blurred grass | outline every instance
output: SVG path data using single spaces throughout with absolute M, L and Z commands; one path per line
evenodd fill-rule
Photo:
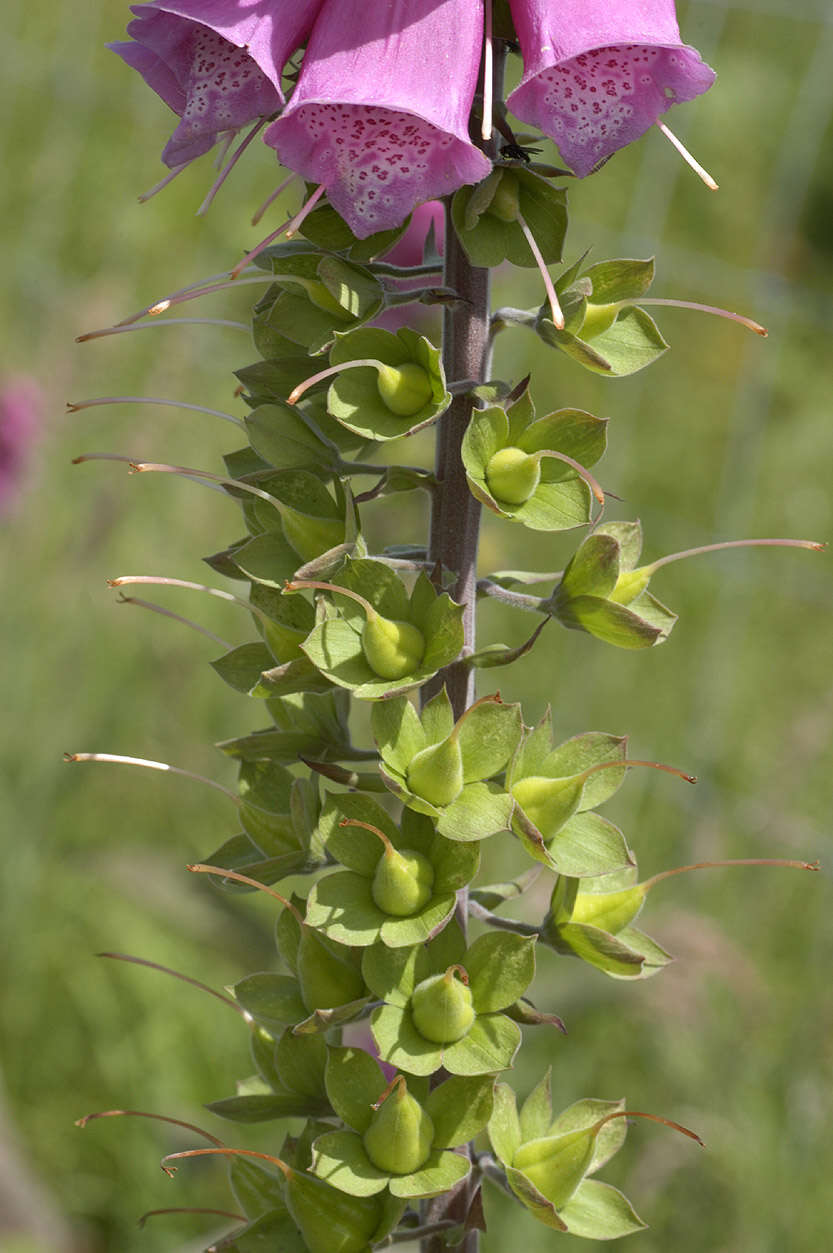
M 266 153 L 242 163 L 206 218 L 192 218 L 212 174 L 197 166 L 145 207 L 134 196 L 155 181 L 168 114 L 102 45 L 121 36 L 126 8 L 112 0 L 71 7 L 8 0 L 0 215 L 6 251 L 1 376 L 34 375 L 43 390 L 43 427 L 20 510 L 3 521 L 5 705 L 0 801 L 5 865 L 0 908 L 7 957 L 0 1020 L 6 1122 L 0 1117 L 0 1160 L 24 1171 L 16 1191 L 29 1237 L 0 1243 L 10 1253 L 180 1250 L 213 1220 L 162 1218 L 142 1233 L 133 1225 L 142 1209 L 178 1204 L 226 1204 L 221 1168 L 193 1164 L 171 1184 L 157 1170 L 160 1154 L 189 1142 L 157 1124 L 120 1119 L 77 1130 L 72 1121 L 92 1109 L 128 1106 L 207 1122 L 200 1104 L 226 1094 L 250 1065 L 237 1019 L 207 997 L 152 972 L 92 958 L 102 948 L 141 954 L 219 986 L 272 961 L 264 902 L 227 903 L 182 870 L 234 831 L 223 801 L 189 783 L 114 767 L 63 766 L 61 751 L 93 749 L 155 757 L 231 780 L 210 742 L 257 726 L 260 717 L 205 670 L 216 649 L 174 623 L 112 604 L 105 577 L 141 571 L 205 579 L 201 558 L 237 535 L 235 510 L 192 484 L 149 476 L 128 480 L 119 464 L 68 465 L 78 451 L 107 450 L 213 468 L 230 444 L 225 426 L 206 416 L 135 406 L 62 416 L 65 400 L 105 393 L 167 395 L 227 410 L 233 402 L 231 370 L 255 357 L 244 335 L 211 327 L 156 329 L 76 346 L 72 339 L 227 263 L 258 238 L 246 219 L 276 178 Z M 614 516 L 642 516 L 649 556 L 736 535 L 830 536 L 833 429 L 829 420 L 833 169 L 833 25 L 825 2 L 695 0 L 681 11 L 684 33 L 722 73 L 716 88 L 672 123 L 723 185 L 712 198 L 653 135 L 571 190 L 570 254 L 658 256 L 657 292 L 743 309 L 771 327 L 768 342 L 719 321 L 663 309 L 660 322 L 674 349 L 649 372 L 612 384 L 585 375 L 529 337 L 505 335 L 496 371 L 516 379 L 531 368 L 540 411 L 572 404 L 613 419 L 602 482 L 623 499 Z M 540 963 L 541 998 L 568 1019 L 568 1039 L 530 1033 L 515 1085 L 524 1093 L 550 1062 L 563 1106 L 580 1095 L 617 1096 L 695 1126 L 708 1142 L 707 1154 L 643 1126 L 604 1176 L 626 1189 L 652 1228 L 633 1243 L 641 1249 L 817 1253 L 830 1226 L 831 956 L 830 880 L 763 870 L 715 871 L 662 886 L 647 909 L 646 927 L 681 958 L 657 980 L 629 988 L 546 953 Z M 634 753 L 672 761 L 701 776 L 696 790 L 636 771 L 607 813 L 626 830 L 645 872 L 704 858 L 777 854 L 830 860 L 827 817 L 833 700 L 829 558 L 802 553 L 726 553 L 663 571 L 656 591 L 682 618 L 665 648 L 633 656 L 550 626 L 547 642 L 500 680 L 505 697 L 521 697 L 528 722 L 551 700 L 563 737 L 592 727 L 630 733 Z M 482 567 L 560 568 L 575 543 L 485 521 Z M 489 1192 L 490 1249 L 508 1247 L 521 1230 L 531 1252 L 554 1238 Z M 181 595 L 166 602 L 239 642 L 248 635 L 242 614 Z M 533 620 L 484 605 L 482 641 L 523 639 Z M 496 301 L 532 304 L 540 295 L 532 272 L 497 277 Z M 246 293 L 216 296 L 198 315 L 245 317 Z M 397 535 L 421 536 L 425 511 L 408 498 L 397 513 Z M 365 511 L 371 535 L 390 537 L 389 503 Z M 510 850 L 493 840 L 489 872 L 508 873 Z M 277 1129 L 259 1130 L 258 1144 L 277 1143 Z

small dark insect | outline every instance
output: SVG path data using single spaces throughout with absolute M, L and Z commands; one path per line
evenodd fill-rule
M 532 155 L 540 153 L 542 149 L 531 147 L 525 147 L 513 142 L 504 145 L 501 149 L 501 157 L 508 160 L 520 160 L 528 164 Z

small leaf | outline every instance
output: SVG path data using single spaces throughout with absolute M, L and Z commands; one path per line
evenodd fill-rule
M 654 259 L 644 260 L 621 259 L 598 262 L 584 272 L 584 277 L 591 281 L 593 303 L 598 304 L 614 303 L 625 300 L 634 300 L 647 293 L 653 281 L 655 273 Z
M 467 842 L 480 840 L 509 828 L 513 805 L 512 798 L 495 784 L 481 783 L 471 783 L 466 785 L 455 801 L 442 812 L 437 824 L 437 831 L 448 839 Z
M 597 1240 L 617 1239 L 643 1229 L 647 1226 L 635 1212 L 626 1197 L 613 1186 L 598 1181 L 585 1179 L 560 1212 L 569 1232 L 574 1235 Z
M 378 1064 L 363 1050 L 349 1047 L 345 1048 L 332 1046 L 328 1051 L 326 1071 L 326 1091 L 335 1111 L 342 1120 L 361 1134 L 370 1126 L 373 1111 L 372 1107 L 378 1100 L 386 1086 L 386 1080 Z
M 233 987 L 235 999 L 260 1024 L 272 1033 L 281 1034 L 284 1028 L 307 1017 L 307 1010 L 302 1000 L 298 983 L 293 977 L 264 972 L 247 976 Z
M 230 1159 L 229 1171 L 231 1189 L 236 1200 L 247 1217 L 253 1219 L 279 1208 L 283 1208 L 283 1196 L 282 1179 L 267 1167 L 245 1157 L 235 1156 Z
M 389 1186 L 392 1195 L 402 1198 L 417 1198 L 437 1196 L 451 1189 L 469 1174 L 472 1165 L 468 1158 L 456 1152 L 434 1150 L 425 1165 L 418 1170 L 408 1175 L 391 1177 Z
M 488 1125 L 489 1136 L 496 1155 L 504 1165 L 510 1165 L 522 1141 L 522 1136 L 514 1091 L 507 1084 L 499 1083 L 495 1086 L 493 1109 Z
M 366 1197 L 373 1196 L 386 1189 L 390 1176 L 373 1165 L 364 1148 L 361 1137 L 353 1131 L 336 1131 L 324 1134 L 316 1140 L 314 1148 L 313 1173 L 332 1186 L 353 1196 Z
M 552 1120 L 551 1085 L 551 1067 L 526 1099 L 520 1111 L 520 1133 L 523 1141 L 545 1137 L 550 1129 Z
M 249 643 L 234 648 L 218 659 L 210 663 L 217 674 L 236 691 L 246 694 L 252 694 L 259 686 L 262 673 L 273 666 L 273 657 L 263 643 Z M 266 690 L 257 694 L 270 695 Z
M 443 1063 L 449 1072 L 456 1075 L 479 1075 L 496 1072 L 511 1067 L 521 1043 L 522 1036 L 520 1027 L 505 1015 L 496 1013 L 477 1016 L 465 1037 L 444 1048 Z
M 478 1015 L 491 1013 L 504 1009 L 523 995 L 535 974 L 535 942 L 533 938 L 509 933 L 510 932 L 486 932 L 476 939 L 466 953 L 465 964 L 469 977 L 469 986 Z
M 219 1117 L 233 1121 L 248 1124 L 264 1122 L 294 1116 L 305 1116 L 311 1114 L 327 1112 L 327 1103 L 304 1095 L 294 1094 L 260 1094 L 236 1096 L 207 1103 L 206 1108 Z
M 476 1136 L 487 1124 L 492 1114 L 494 1099 L 494 1080 L 489 1076 L 455 1076 L 434 1088 L 425 1102 L 425 1107 L 434 1122 L 434 1142 L 437 1147 L 454 1148 L 463 1145 Z

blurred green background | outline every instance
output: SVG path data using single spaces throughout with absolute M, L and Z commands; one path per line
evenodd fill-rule
M 206 668 L 217 648 L 176 623 L 117 604 L 104 579 L 128 572 L 206 578 L 201 558 L 237 536 L 236 507 L 192 484 L 158 475 L 129 479 L 118 463 L 69 464 L 76 453 L 101 450 L 212 468 L 234 442 L 223 423 L 197 413 L 128 405 L 64 416 L 65 401 L 106 394 L 161 395 L 225 409 L 234 405 L 231 371 L 256 357 L 245 333 L 213 327 L 156 328 L 76 346 L 73 337 L 229 264 L 258 238 L 247 217 L 277 179 L 266 151 L 250 155 L 204 219 L 192 216 L 213 174 L 203 162 L 144 207 L 135 198 L 160 175 L 158 156 L 170 120 L 164 107 L 102 45 L 122 36 L 127 10 L 114 0 L 75 5 L 6 0 L 0 212 L 5 247 L 0 388 L 36 385 L 27 405 L 39 419 L 18 501 L 3 516 L 2 932 L 5 976 L 0 1006 L 0 1247 L 4 1253 L 90 1253 L 204 1249 L 221 1220 L 173 1215 L 137 1229 L 138 1214 L 160 1206 L 229 1204 L 220 1166 L 194 1162 L 170 1183 L 157 1168 L 160 1154 L 193 1142 L 156 1123 L 125 1119 L 74 1128 L 80 1114 L 118 1105 L 215 1123 L 200 1105 L 227 1094 L 251 1066 L 238 1018 L 205 995 L 145 969 L 95 959 L 101 949 L 145 955 L 219 987 L 272 962 L 268 901 L 226 902 L 182 869 L 234 832 L 229 805 L 196 784 L 129 769 L 62 765 L 62 750 L 104 750 L 162 759 L 233 782 L 233 769 L 210 746 L 263 720 Z M 540 648 L 500 679 L 505 698 L 522 698 L 528 722 L 551 700 L 562 737 L 592 728 L 630 734 L 633 754 L 670 760 L 701 777 L 695 790 L 653 773 L 636 771 L 606 813 L 625 829 L 646 873 L 704 858 L 764 855 L 823 859 L 819 878 L 772 870 L 713 871 L 664 884 L 648 905 L 645 927 L 680 958 L 657 979 L 629 987 L 547 953 L 539 963 L 538 999 L 567 1018 L 568 1038 L 532 1032 L 513 1082 L 525 1094 L 550 1062 L 559 1106 L 583 1095 L 618 1098 L 696 1127 L 708 1151 L 643 1124 L 604 1176 L 625 1189 L 652 1227 L 631 1242 L 643 1252 L 815 1253 L 830 1241 L 833 928 L 828 827 L 833 683 L 829 557 L 772 551 L 727 553 L 664 570 L 656 590 L 682 617 L 668 645 L 638 655 L 551 627 Z M 496 372 L 516 379 L 533 367 L 539 412 L 571 404 L 613 418 L 601 480 L 623 500 L 608 516 L 643 518 L 648 556 L 728 537 L 781 535 L 831 537 L 833 189 L 833 21 L 828 0 L 695 0 L 679 7 L 684 34 L 721 73 L 717 87 L 671 122 L 723 185 L 710 196 L 655 133 L 571 191 L 570 256 L 658 256 L 656 292 L 744 310 L 770 326 L 767 342 L 717 320 L 666 309 L 659 321 L 674 350 L 648 371 L 617 383 L 593 378 L 519 331 L 502 337 Z M 546 538 L 487 519 L 481 567 L 560 568 L 576 537 Z M 562 1240 L 489 1192 L 489 1251 L 523 1240 L 530 1253 Z M 420 540 L 425 511 L 411 499 L 364 510 L 371 535 Z M 165 602 L 239 643 L 251 635 L 240 612 L 176 592 Z M 482 640 L 521 640 L 532 619 L 484 605 Z M 496 302 L 529 305 L 541 298 L 533 271 L 497 276 Z M 207 299 L 196 316 L 245 318 L 245 292 Z M 233 1144 L 276 1145 L 278 1130 L 217 1125 Z M 487 860 L 495 877 L 510 871 L 509 849 L 493 840 Z M 524 916 L 544 908 L 544 888 Z

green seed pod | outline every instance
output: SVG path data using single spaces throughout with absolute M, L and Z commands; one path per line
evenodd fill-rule
M 435 869 L 427 857 L 415 850 L 405 849 L 398 851 L 388 844 L 377 864 L 371 887 L 371 891 L 374 902 L 384 913 L 398 917 L 412 916 L 431 899 Z
M 397 416 L 410 417 L 416 414 L 430 402 L 433 396 L 431 380 L 426 370 L 416 362 L 406 362 L 398 366 L 382 365 L 377 370 L 377 386 L 379 394 L 386 407 Z
M 569 921 L 593 925 L 614 935 L 629 925 L 638 915 L 643 905 L 646 893 L 644 884 L 637 884 L 630 888 L 615 892 L 601 893 L 579 892 L 575 899 Z
M 286 1173 L 286 1204 L 311 1253 L 364 1253 L 381 1220 L 381 1205 L 378 1197 L 356 1197 L 336 1189 L 307 1173 L 291 1169 Z
M 545 838 L 554 835 L 572 813 L 573 806 L 571 802 L 576 783 L 574 779 L 556 779 L 540 776 L 529 776 L 516 782 L 511 789 L 511 793 L 526 815 Z
M 405 1080 L 398 1075 L 389 1093 L 374 1112 L 369 1126 L 363 1136 L 364 1147 L 372 1163 L 379 1169 L 395 1175 L 406 1175 L 418 1170 L 430 1157 L 434 1136 L 434 1127 L 432 1119 L 415 1098 L 408 1093 Z
M 584 321 L 580 333 L 581 340 L 590 341 L 610 328 L 621 309 L 621 305 L 615 303 L 605 304 L 595 304 L 588 302 Z
M 425 1039 L 437 1044 L 450 1044 L 462 1039 L 470 1029 L 476 1017 L 472 995 L 467 983 L 459 976 L 466 973 L 458 966 L 452 966 L 444 973 L 428 977 L 415 987 L 410 1003 L 413 1021 L 418 1031 Z
M 410 791 L 434 805 L 440 807 L 450 804 L 461 793 L 464 782 L 462 755 L 456 736 L 452 733 L 449 737 L 416 753 L 407 768 L 407 781 Z
M 369 615 L 362 631 L 362 645 L 366 660 L 375 674 L 384 679 L 397 680 L 414 672 L 422 661 L 425 650 L 425 640 L 421 631 L 413 623 L 387 618 L 375 613 Z
M 541 476 L 540 457 L 528 454 L 518 447 L 508 446 L 497 451 L 489 460 L 485 468 L 485 478 L 490 491 L 495 498 L 513 505 L 520 505 L 531 497 L 539 485 Z
M 486 212 L 503 222 L 510 223 L 517 221 L 520 214 L 519 189 L 518 180 L 509 170 L 503 172 L 499 182 L 494 196 Z
M 521 1145 L 515 1154 L 512 1165 L 526 1175 L 540 1192 L 558 1209 L 568 1201 L 582 1181 L 592 1161 L 598 1127 L 571 1132 L 562 1135 L 531 1140 Z
M 365 991 L 364 981 L 356 964 L 351 950 L 330 940 L 313 929 L 304 925 L 301 929 L 297 958 L 297 975 L 304 1004 L 309 1011 L 330 1008 L 361 998 Z

